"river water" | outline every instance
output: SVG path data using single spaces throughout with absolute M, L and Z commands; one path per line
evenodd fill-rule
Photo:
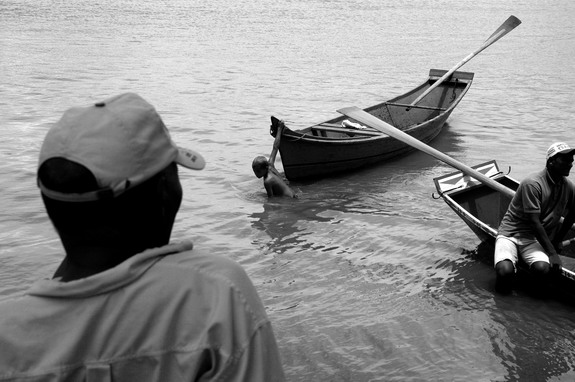
M 204 172 L 181 172 L 185 196 L 172 238 L 194 240 L 195 245 L 233 258 L 245 267 L 261 295 L 273 323 L 289 381 L 575 381 L 575 306 L 562 301 L 538 299 L 520 288 L 509 297 L 495 294 L 493 269 L 476 257 L 477 239 L 442 200 L 434 199 L 433 178 L 453 171 L 446 165 L 420 153 L 343 176 L 291 184 L 301 196 L 296 200 L 268 200 L 262 183 L 250 170 L 253 157 L 270 154 L 273 139 L 268 132 L 270 114 L 284 120 L 295 129 L 336 116 L 336 109 L 347 106 L 366 107 L 405 92 L 424 80 L 430 68 L 449 69 L 478 47 L 512 14 L 524 23 L 461 68 L 475 73 L 474 84 L 432 146 L 470 166 L 493 158 L 517 180 L 543 167 L 546 148 L 555 141 L 575 142 L 575 63 L 574 1 L 543 2 L 538 0 L 413 0 L 280 0 L 167 0 L 163 1 L 119 0 L 0 0 L 0 177 L 0 296 L 24 291 L 30 283 L 53 272 L 62 256 L 60 243 L 43 210 L 34 178 L 38 151 L 46 130 L 69 106 L 86 105 L 121 92 L 136 91 L 156 106 L 179 144 L 199 149 L 209 162 Z

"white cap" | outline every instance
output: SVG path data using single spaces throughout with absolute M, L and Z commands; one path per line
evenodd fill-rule
M 571 149 L 569 145 L 567 143 L 561 142 L 557 142 L 553 144 L 548 148 L 546 156 L 546 160 L 547 160 L 551 158 L 557 154 L 565 154 L 574 153 L 575 149 Z

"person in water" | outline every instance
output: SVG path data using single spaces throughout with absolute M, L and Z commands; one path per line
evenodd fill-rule
M 273 145 L 269 160 L 263 156 L 259 156 L 254 159 L 252 163 L 252 168 L 257 178 L 264 178 L 264 184 L 268 197 L 290 197 L 295 198 L 296 196 L 295 192 L 290 188 L 284 179 L 277 170 L 274 165 L 276 156 L 279 150 L 279 146 L 282 132 L 285 127 L 284 122 L 272 116 L 272 124 L 271 129 L 277 128 Z
M 553 143 L 548 149 L 546 156 L 546 168 L 527 177 L 521 182 L 500 224 L 496 240 L 494 258 L 497 281 L 497 289 L 503 292 L 509 292 L 518 261 L 524 261 L 538 278 L 544 282 L 552 269 L 561 270 L 560 243 L 575 221 L 575 185 L 567 178 L 573 165 L 574 150 L 564 142 Z
M 252 163 L 252 168 L 257 178 L 263 178 L 264 184 L 268 197 L 295 197 L 295 193 L 285 182 L 277 171 L 264 156 L 257 156 Z

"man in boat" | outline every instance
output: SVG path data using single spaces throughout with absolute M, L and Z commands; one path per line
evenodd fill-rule
M 257 178 L 263 178 L 265 187 L 268 197 L 296 197 L 294 191 L 286 184 L 277 171 L 264 156 L 257 156 L 252 163 L 252 168 Z
M 94 381 L 284 381 L 283 372 L 273 331 L 263 305 L 245 271 L 229 258 L 193 248 L 191 242 L 169 243 L 174 221 L 180 206 L 183 193 L 178 174 L 178 165 L 199 171 L 206 165 L 200 154 L 176 147 L 160 117 L 152 106 L 136 94 L 126 93 L 89 106 L 70 109 L 47 133 L 40 152 L 37 180 L 46 210 L 63 244 L 65 257 L 52 278 L 38 281 L 23 295 L 0 302 L 0 380 L 21 381 L 57 380 Z
M 575 149 L 563 142 L 551 144 L 547 151 L 546 158 L 546 167 L 541 171 L 530 175 L 521 182 L 501 222 L 496 241 L 494 258 L 498 289 L 502 291 L 509 291 L 517 262 L 522 260 L 529 266 L 530 270 L 542 280 L 546 280 L 551 270 L 561 270 L 560 243 L 563 239 L 575 221 L 575 185 L 567 178 L 573 165 Z

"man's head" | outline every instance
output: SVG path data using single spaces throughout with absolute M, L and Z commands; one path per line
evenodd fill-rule
M 558 142 L 553 144 L 548 148 L 546 156 L 546 167 L 553 175 L 568 176 L 572 167 L 573 163 L 573 158 L 575 151 L 575 149 L 570 148 L 569 144 L 562 142 Z
M 261 178 L 267 174 L 269 168 L 269 164 L 267 159 L 263 156 L 259 156 L 255 158 L 254 159 L 252 163 L 252 168 L 257 178 Z
M 196 152 L 179 148 L 173 142 L 166 127 L 153 107 L 135 93 L 125 93 L 88 107 L 72 108 L 50 129 L 45 138 L 40 153 L 38 172 L 38 183 L 49 215 L 63 240 L 82 240 L 88 237 L 96 244 L 110 240 L 109 246 L 118 245 L 118 237 L 124 237 L 126 243 L 136 237 L 161 245 L 167 242 L 182 196 L 176 163 L 188 168 L 199 170 L 206 166 L 203 158 Z M 154 240 L 145 235 L 158 235 Z
M 95 192 L 59 192 L 46 187 L 39 179 L 39 186 L 43 194 L 52 199 L 71 202 L 93 201 L 108 197 L 117 197 L 127 190 L 134 187 L 155 175 L 174 161 L 188 168 L 199 170 L 206 166 L 203 158 L 196 152 L 179 148 L 173 143 L 168 131 L 160 117 L 152 106 L 136 94 L 125 93 L 88 107 L 78 107 L 67 110 L 60 120 L 49 131 L 45 138 L 40 152 L 39 167 L 52 158 L 62 158 L 84 166 L 94 175 L 98 188 Z

